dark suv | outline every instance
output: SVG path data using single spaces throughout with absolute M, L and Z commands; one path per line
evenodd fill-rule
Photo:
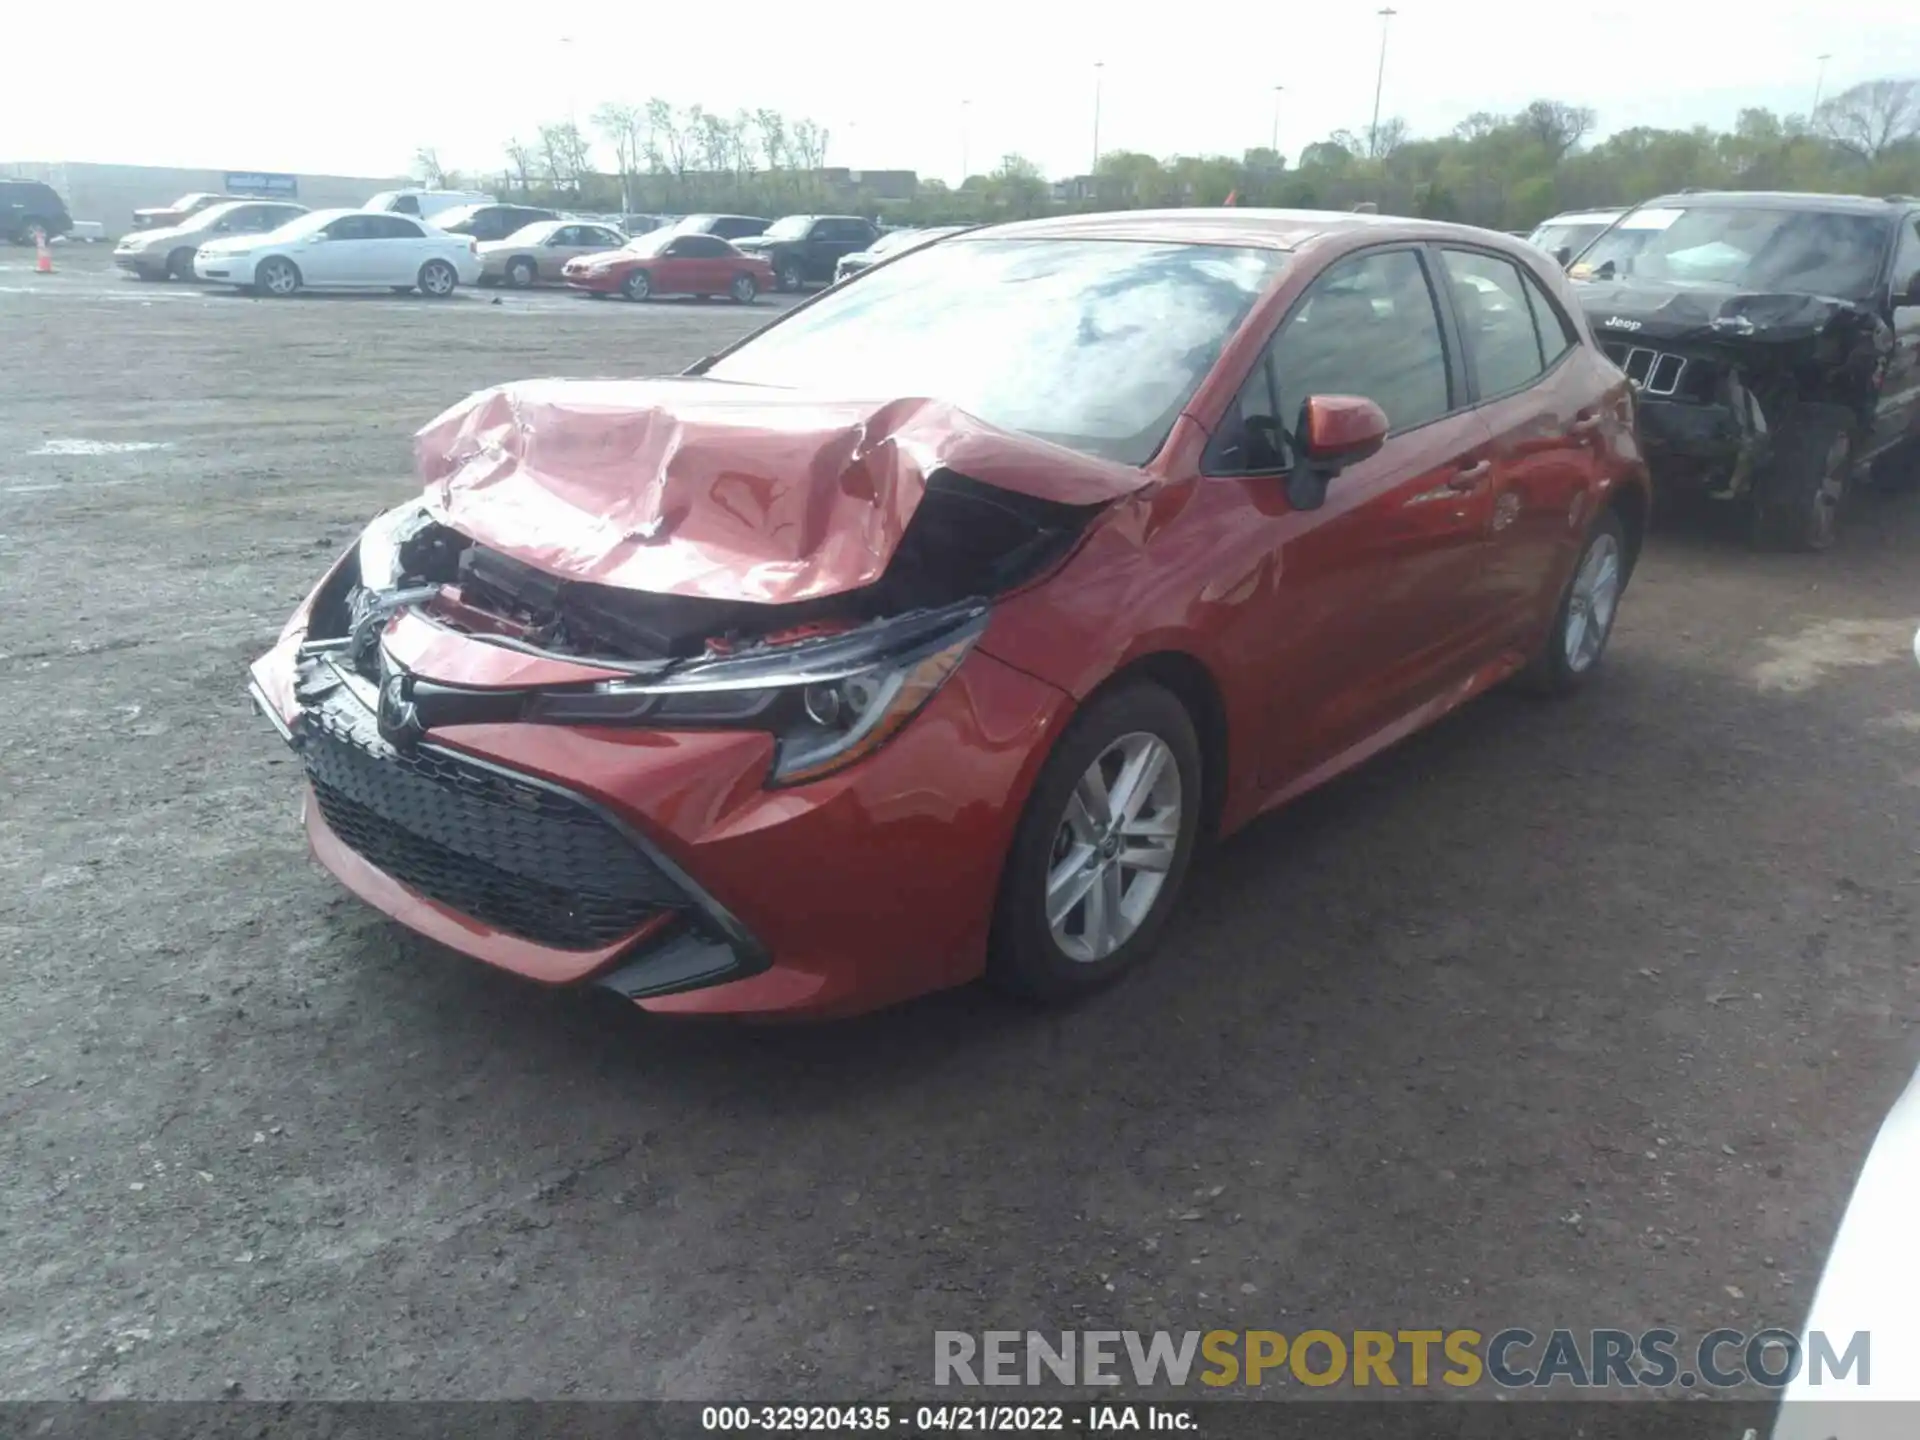
M 1627 211 L 1580 255 L 1569 273 L 1600 345 L 1636 385 L 1640 436 L 1659 490 L 1690 491 L 1746 507 L 1756 543 L 1812 551 L 1831 545 L 1844 501 L 1856 475 L 1906 482 L 1920 470 L 1920 199 L 1750 192 L 1680 194 L 1654 199 Z
M 760 236 L 735 242 L 743 252 L 764 258 L 773 266 L 777 290 L 794 292 L 808 283 L 831 283 L 839 260 L 844 256 L 868 250 L 879 237 L 878 227 L 868 220 L 849 216 L 790 215 L 777 221 Z
M 50 239 L 67 233 L 72 228 L 72 219 L 63 201 L 50 186 L 42 182 L 0 178 L 0 236 L 17 244 L 33 244 L 36 231 Z

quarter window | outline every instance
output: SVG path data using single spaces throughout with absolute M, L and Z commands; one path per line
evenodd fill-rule
M 1521 275 L 1533 315 L 1534 326 L 1545 365 L 1549 368 L 1577 343 L 1577 334 L 1563 312 L 1533 275 L 1522 267 Z
M 1483 399 L 1505 395 L 1529 385 L 1543 373 L 1547 365 L 1518 267 L 1507 259 L 1483 253 L 1447 249 L 1442 254 L 1462 321 L 1465 346 L 1474 363 Z

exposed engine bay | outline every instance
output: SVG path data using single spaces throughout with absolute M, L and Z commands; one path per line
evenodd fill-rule
M 380 517 L 352 558 L 315 598 L 307 641 L 346 649 L 353 669 L 370 680 L 380 677 L 379 635 L 396 613 L 408 609 L 435 624 L 508 648 L 570 659 L 641 675 L 661 675 L 696 662 L 742 657 L 889 626 L 883 623 L 965 607 L 1030 582 L 1067 554 L 1101 505 L 1065 505 L 997 489 L 948 472 L 935 472 L 879 581 L 859 589 L 780 605 L 651 592 L 559 577 L 477 542 L 433 517 L 425 506 Z M 367 574 L 370 553 L 380 555 L 388 574 Z

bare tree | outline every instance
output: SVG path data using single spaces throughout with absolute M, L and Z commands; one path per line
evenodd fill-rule
M 1866 161 L 1875 161 L 1888 149 L 1920 134 L 1920 79 L 1882 79 L 1855 85 L 1822 104 L 1813 117 L 1816 130 L 1838 147 Z
M 1542 99 L 1533 101 L 1514 117 L 1514 122 L 1528 137 L 1542 144 L 1555 164 L 1593 130 L 1597 116 L 1591 108 Z
M 505 153 L 517 182 L 517 191 L 524 196 L 530 189 L 530 179 L 535 159 L 534 149 L 516 137 L 506 144 Z
M 1366 153 L 1373 159 L 1385 159 L 1406 143 L 1410 136 L 1409 126 L 1403 117 L 1394 117 L 1382 122 L 1370 132 L 1365 148 Z
M 607 101 L 593 112 L 592 122 L 613 148 L 619 184 L 622 210 L 632 210 L 634 188 L 632 182 L 637 171 L 644 139 L 646 120 L 645 113 L 641 107 Z
M 577 195 L 590 161 L 589 147 L 578 127 L 571 121 L 539 126 L 538 139 L 541 164 L 548 183 L 557 191 L 566 191 Z
M 414 172 L 428 189 L 446 188 L 448 174 L 439 159 L 435 147 L 423 146 L 416 150 L 413 162 Z
M 646 105 L 648 132 L 647 148 L 650 163 L 655 170 L 669 170 L 675 177 L 683 193 L 692 158 L 691 136 L 669 101 L 653 98 Z
M 759 145 L 767 171 L 777 171 L 786 167 L 789 159 L 790 145 L 786 119 L 776 110 L 763 108 L 756 111 L 753 118 Z
M 803 119 L 794 123 L 791 128 L 791 145 L 795 160 L 799 168 L 810 171 L 818 170 L 823 166 L 829 138 L 829 131 L 811 119 Z

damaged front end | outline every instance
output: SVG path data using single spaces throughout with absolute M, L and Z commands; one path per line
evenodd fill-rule
M 538 396 L 489 391 L 421 432 L 427 494 L 376 518 L 312 594 L 253 673 L 254 697 L 301 757 L 309 787 L 308 831 L 321 860 L 364 896 L 430 934 L 536 978 L 561 981 L 599 975 L 629 997 L 666 995 L 757 974 L 769 961 L 747 929 L 646 835 L 654 817 L 562 783 L 564 764 L 539 775 L 486 757 L 525 752 L 530 732 L 577 732 L 600 757 L 699 753 L 703 734 L 774 794 L 838 774 L 885 747 L 940 692 L 984 634 L 995 597 L 1031 583 L 1065 558 L 1103 508 L 1142 482 L 1136 472 L 1058 458 L 1051 447 L 936 413 L 922 402 L 826 411 L 735 394 L 582 413 L 562 388 Z
M 1793 410 L 1804 404 L 1840 405 L 1868 425 L 1892 344 L 1891 330 L 1869 306 L 1841 299 L 1808 295 L 1734 293 L 1719 287 L 1622 282 L 1588 282 L 1575 285 L 1602 349 L 1634 384 L 1639 435 L 1657 483 L 1691 489 L 1722 501 L 1749 496 Z

